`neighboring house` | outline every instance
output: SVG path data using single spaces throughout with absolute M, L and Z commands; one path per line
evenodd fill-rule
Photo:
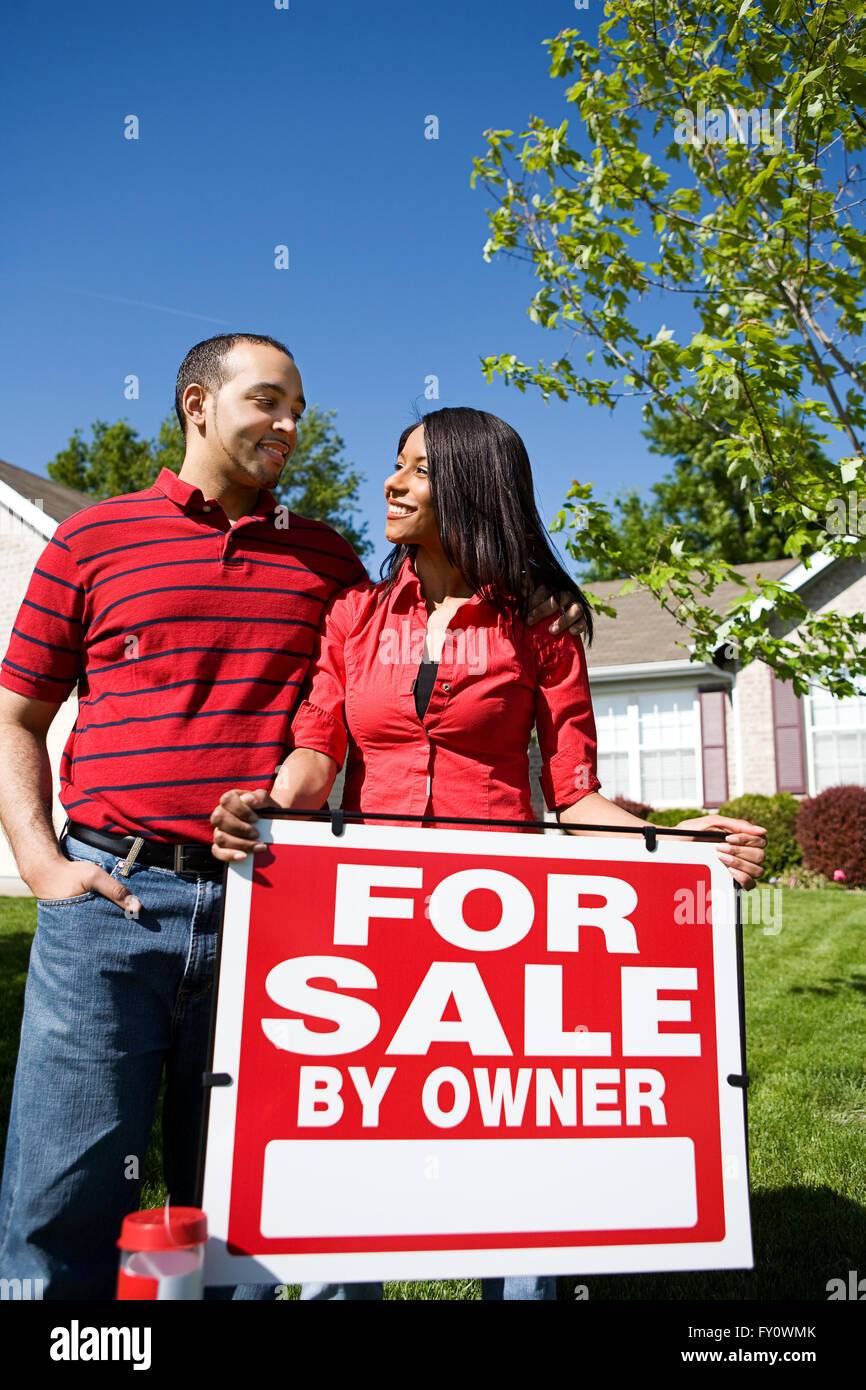
M 59 521 L 92 504 L 91 497 L 0 460 L 0 655 L 5 654 L 14 622 L 33 569 Z M 62 751 L 75 719 L 77 702 L 73 694 L 61 709 L 51 728 L 48 741 L 55 789 L 54 816 L 58 830 L 62 827 L 65 817 L 57 799 L 58 771 Z M 18 875 L 14 860 L 5 837 L 0 836 L 0 895 L 27 892 Z
M 811 795 L 838 783 L 866 784 L 866 693 L 840 701 L 815 685 L 802 700 L 763 663 L 737 661 L 735 636 L 719 644 L 713 665 L 689 661 L 688 634 L 645 590 L 615 598 L 622 581 L 589 584 L 590 590 L 616 603 L 617 618 L 598 617 L 588 662 L 599 740 L 599 775 L 605 796 L 623 795 L 659 809 L 678 806 L 717 809 L 726 799 L 747 793 Z M 747 580 L 757 575 L 795 590 L 812 611 L 849 616 L 866 608 L 866 561 L 817 555 L 808 569 L 790 558 L 734 567 Z M 733 582 L 720 586 L 706 602 L 722 612 L 743 590 Z

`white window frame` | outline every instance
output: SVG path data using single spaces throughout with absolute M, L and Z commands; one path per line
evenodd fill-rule
M 819 684 L 814 681 L 802 698 L 803 703 L 804 727 L 804 739 L 806 755 L 806 771 L 808 796 L 813 797 L 818 794 L 814 740 L 815 732 L 815 709 L 812 694 L 813 685 Z M 866 682 L 854 682 L 860 685 L 860 695 L 866 698 Z
M 617 745 L 608 751 L 628 754 L 628 798 L 636 802 L 647 802 L 641 787 L 641 754 L 640 725 L 638 695 L 673 694 L 684 697 L 691 693 L 694 717 L 696 790 L 695 806 L 702 807 L 704 803 L 703 768 L 703 753 L 699 691 L 695 685 L 666 684 L 646 684 L 636 688 L 632 686 L 626 691 L 609 688 L 595 695 L 595 699 L 600 704 L 603 699 L 625 694 L 627 698 L 627 728 L 626 743 Z M 682 804 L 680 799 L 675 800 L 666 799 L 653 802 L 655 809 L 664 810 Z M 602 795 L 611 795 L 602 783 Z

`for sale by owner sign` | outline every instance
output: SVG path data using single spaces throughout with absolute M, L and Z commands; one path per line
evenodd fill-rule
M 661 837 L 653 853 L 641 839 L 349 826 L 336 836 L 327 822 L 261 822 L 269 850 L 229 870 L 212 1070 L 226 1081 L 211 1092 L 203 1201 L 210 1222 L 207 1282 L 341 1280 L 746 1267 L 752 1264 L 748 1205 L 733 885 L 712 847 Z

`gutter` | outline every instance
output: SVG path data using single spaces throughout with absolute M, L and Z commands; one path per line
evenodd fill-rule
M 16 517 L 27 528 L 35 532 L 46 540 L 50 540 L 58 525 L 57 520 L 49 515 L 40 507 L 4 482 L 0 479 L 0 504 Z

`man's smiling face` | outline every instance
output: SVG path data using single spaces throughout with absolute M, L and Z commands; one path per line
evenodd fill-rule
M 282 470 L 297 445 L 297 425 L 305 407 L 301 378 L 295 363 L 282 352 L 272 346 L 243 342 L 232 349 L 224 361 L 228 378 L 216 394 L 206 396 L 206 433 L 209 461 L 218 468 L 229 485 L 273 489 L 278 483 Z

